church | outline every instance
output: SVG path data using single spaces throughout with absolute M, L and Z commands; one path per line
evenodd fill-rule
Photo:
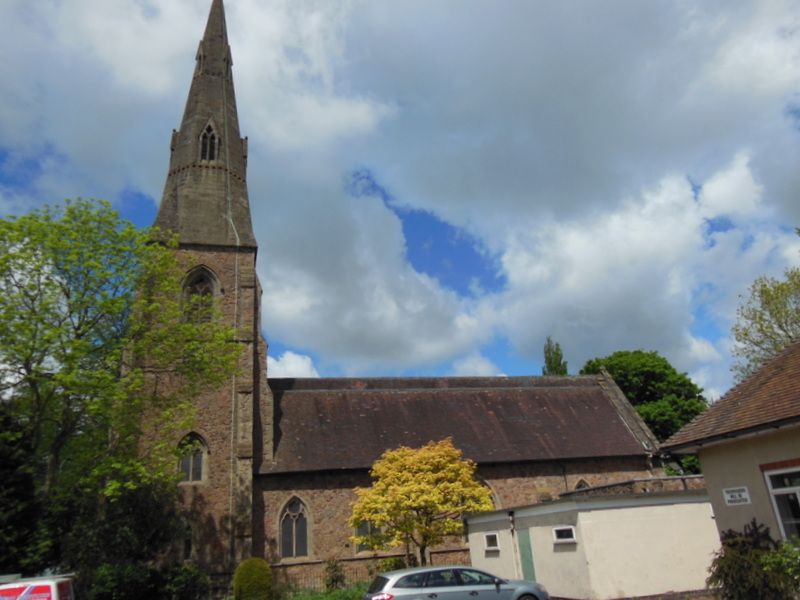
M 340 560 L 349 576 L 364 579 L 375 564 L 377 553 L 353 545 L 348 520 L 356 486 L 369 486 L 369 467 L 385 450 L 402 445 L 416 447 L 451 436 L 455 446 L 478 465 L 477 476 L 491 491 L 497 510 L 548 501 L 578 489 L 662 475 L 657 459 L 658 442 L 608 375 L 549 377 L 447 377 L 270 379 L 266 369 L 267 346 L 260 325 L 261 290 L 256 268 L 259 247 L 251 222 L 247 182 L 248 143 L 239 126 L 223 0 L 212 0 L 207 26 L 197 51 L 194 73 L 180 129 L 172 132 L 168 173 L 155 226 L 178 235 L 178 253 L 191 266 L 184 279 L 185 293 L 206 295 L 221 308 L 221 317 L 234 328 L 241 353 L 239 373 L 224 388 L 200 394 L 196 399 L 197 417 L 193 428 L 174 441 L 177 447 L 190 440 L 192 451 L 182 458 L 180 491 L 189 522 L 185 540 L 177 541 L 187 559 L 193 559 L 220 578 L 228 578 L 240 561 L 249 556 L 265 557 L 278 577 L 308 582 L 321 575 L 328 559 Z M 432 563 L 468 561 L 464 545 L 452 544 L 432 551 Z

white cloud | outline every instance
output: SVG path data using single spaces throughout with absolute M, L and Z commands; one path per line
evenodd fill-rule
M 298 354 L 291 351 L 285 351 L 279 358 L 267 357 L 267 371 L 269 377 L 278 378 L 318 378 L 319 374 L 314 366 L 313 361 L 309 356 Z
M 479 354 L 473 354 L 457 360 L 453 363 L 452 371 L 452 375 L 461 376 L 503 376 L 504 374 L 492 361 Z
M 480 347 L 499 330 L 525 358 L 539 358 L 545 334 L 552 334 L 576 369 L 587 358 L 623 348 L 658 349 L 683 370 L 698 374 L 708 389 L 724 390 L 729 383 L 726 334 L 740 293 L 761 273 L 779 274 L 787 264 L 796 264 L 800 245 L 791 228 L 800 224 L 800 145 L 792 112 L 800 85 L 800 6 L 788 0 L 752 3 L 616 2 L 612 4 L 443 2 L 226 0 L 242 133 L 250 137 L 249 183 L 264 294 L 263 319 L 268 336 L 314 352 L 321 364 L 348 373 L 455 367 L 478 370 L 502 363 Z M 0 62 L 0 161 L 33 159 L 38 165 L 23 184 L 0 187 L 2 208 L 16 211 L 72 195 L 114 198 L 127 187 L 159 197 L 167 168 L 169 131 L 178 126 L 209 2 L 130 0 L 39 2 L 12 0 L 0 4 L 0 52 L 15 59 Z M 348 199 L 341 183 L 350 170 L 367 166 L 389 190 L 396 205 L 423 209 L 472 234 L 499 258 L 506 288 L 465 300 L 409 265 L 401 221 L 377 199 Z M 708 219 L 729 218 L 734 228 L 708 232 Z M 696 199 L 686 177 L 703 186 Z

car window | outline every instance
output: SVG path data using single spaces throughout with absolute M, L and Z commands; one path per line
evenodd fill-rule
M 424 586 L 425 580 L 427 573 L 416 573 L 404 576 L 398 580 L 394 586 L 394 588 L 420 588 Z
M 388 578 L 378 575 L 373 580 L 368 588 L 367 593 L 372 594 L 382 591 L 384 587 L 388 581 Z
M 466 569 L 462 569 L 458 571 L 461 585 L 494 585 L 495 581 L 495 577 L 491 576 L 488 574 L 478 571 Z
M 444 570 L 433 571 L 429 573 L 426 582 L 426 587 L 436 587 L 455 586 L 459 584 L 454 570 L 450 569 L 442 569 Z

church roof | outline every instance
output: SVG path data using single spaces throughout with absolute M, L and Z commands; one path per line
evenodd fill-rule
M 664 450 L 693 451 L 700 446 L 783 426 L 800 424 L 800 341 L 789 346 L 728 392 L 664 443 Z
M 269 385 L 275 396 L 276 435 L 275 460 L 263 473 L 283 473 L 368 468 L 387 449 L 402 446 L 417 447 L 449 436 L 466 457 L 480 464 L 599 457 L 645 456 L 657 450 L 657 441 L 608 375 L 566 377 L 510 377 L 283 379 L 269 379 Z

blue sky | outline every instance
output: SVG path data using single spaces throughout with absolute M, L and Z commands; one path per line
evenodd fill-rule
M 759 274 L 777 275 L 800 259 L 800 193 L 800 93 L 800 7 L 793 1 L 546 2 L 225 0 L 241 129 L 249 138 L 249 191 L 259 255 L 264 333 L 270 344 L 270 375 L 539 374 L 546 335 L 561 343 L 572 373 L 590 358 L 622 349 L 658 350 L 716 397 L 731 385 L 731 326 L 740 297 Z M 136 225 L 147 226 L 155 215 L 166 173 L 171 128 L 178 127 L 210 1 L 206 0 L 6 1 L 0 4 L 0 52 L 12 59 L 0 63 L 0 211 L 10 215 L 73 196 L 108 198 Z

